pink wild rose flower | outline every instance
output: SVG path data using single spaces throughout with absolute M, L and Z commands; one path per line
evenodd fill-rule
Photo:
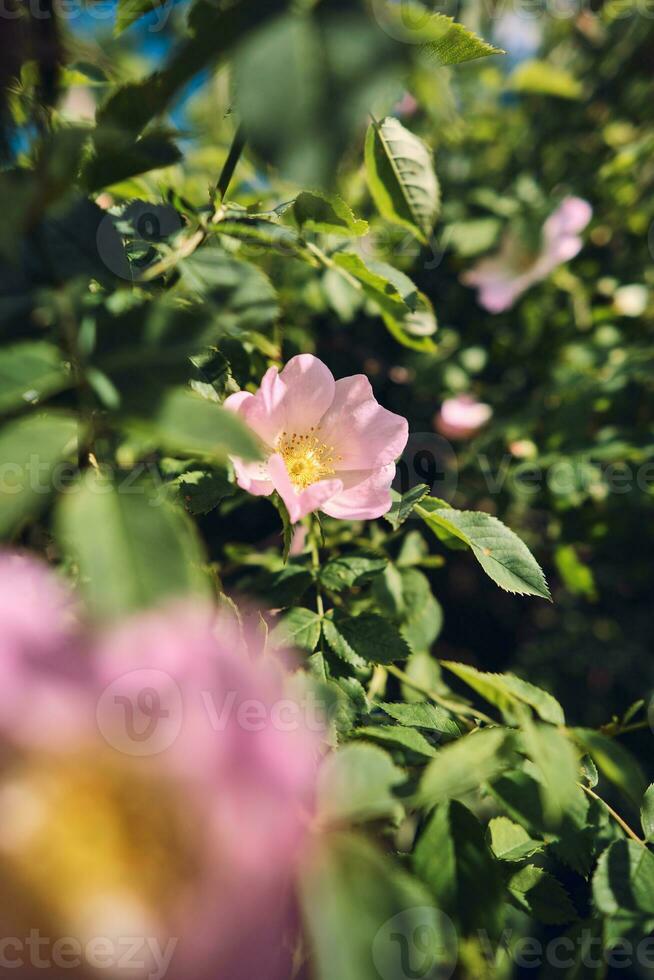
M 444 401 L 434 420 L 435 428 L 447 439 L 467 439 L 473 437 L 490 419 L 492 415 L 492 409 L 489 405 L 479 402 L 471 395 L 462 394 Z
M 97 942 L 103 942 L 103 971 L 109 980 L 142 980 L 166 976 L 166 980 L 283 980 L 290 976 L 297 923 L 293 885 L 309 836 L 317 767 L 323 748 L 322 717 L 286 686 L 286 676 L 276 656 L 256 654 L 260 644 L 257 622 L 246 616 L 240 628 L 211 605 L 177 602 L 130 618 L 98 634 L 71 613 L 70 597 L 44 564 L 24 556 L 0 552 L 0 799 L 2 886 L 6 901 L 0 902 L 0 934 L 21 941 L 20 959 L 10 955 L 19 980 L 34 980 L 45 973 L 33 963 L 25 938 L 37 932 L 40 956 L 52 964 L 45 976 L 62 976 L 56 950 L 63 936 L 76 944 L 78 967 L 64 971 L 74 980 L 95 976 Z M 127 937 L 140 948 L 129 968 L 121 967 Z
M 543 224 L 541 250 L 534 256 L 527 256 L 523 246 L 514 234 L 509 231 L 504 237 L 498 253 L 483 259 L 461 277 L 463 284 L 478 288 L 478 302 L 491 313 L 499 313 L 511 308 L 519 297 L 533 285 L 547 278 L 556 267 L 574 258 L 582 248 L 583 241 L 580 235 L 592 218 L 592 208 L 588 202 L 578 197 L 567 197 Z
M 233 459 L 239 487 L 255 495 L 270 495 L 275 489 L 285 503 L 292 523 L 318 509 L 331 517 L 349 520 L 378 518 L 391 507 L 390 489 L 395 473 L 395 461 L 404 450 L 408 437 L 408 421 L 378 405 L 369 381 L 363 374 L 335 380 L 328 367 L 313 355 L 303 354 L 292 358 L 280 373 L 274 366 L 268 370 L 255 394 L 243 391 L 230 395 L 224 406 L 238 414 L 263 442 L 265 457 L 263 462 L 247 463 L 239 459 Z

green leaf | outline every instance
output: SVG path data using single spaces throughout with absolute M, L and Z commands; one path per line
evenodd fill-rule
M 151 171 L 171 166 L 181 161 L 183 156 L 171 133 L 163 129 L 153 129 L 136 140 L 133 135 L 113 126 L 97 128 L 94 134 L 93 152 L 89 154 L 82 169 L 81 181 L 88 192 L 92 193 Z
M 23 522 L 39 514 L 47 505 L 58 483 L 53 479 L 58 465 L 77 451 L 80 431 L 77 420 L 73 416 L 55 413 L 28 416 L 5 424 L 0 431 L 0 469 L 2 473 L 2 491 L 0 495 L 0 538 L 6 538 L 18 529 Z
M 620 744 L 616 740 L 590 729 L 574 728 L 572 732 L 573 736 L 593 759 L 600 771 L 630 799 L 636 808 L 640 807 L 641 801 L 647 784 L 641 767 L 634 757 Z
M 468 734 L 440 749 L 437 756 L 424 771 L 418 793 L 419 800 L 426 805 L 436 804 L 451 798 L 460 796 L 479 788 L 483 782 L 492 781 L 517 762 L 511 735 L 503 728 L 489 728 Z
M 400 595 L 402 602 L 399 620 L 402 634 L 407 640 L 414 652 L 428 652 L 441 631 L 444 619 L 442 607 L 432 592 L 429 580 L 424 573 L 413 567 L 401 567 L 397 569 L 401 591 Z
M 435 13 L 424 29 L 426 49 L 436 60 L 441 66 L 457 64 L 497 54 L 503 54 L 504 52 L 480 38 L 466 27 L 444 14 Z
M 557 569 L 567 590 L 574 595 L 581 595 L 593 600 L 597 594 L 592 569 L 583 563 L 579 558 L 574 547 L 570 545 L 559 545 L 555 552 L 555 561 Z
M 288 565 L 276 571 L 266 571 L 259 575 L 252 584 L 252 589 L 260 595 L 265 601 L 267 608 L 282 608 L 298 601 L 312 583 L 313 579 L 311 572 L 307 569 L 296 565 Z
M 387 714 L 402 725 L 417 728 L 422 728 L 455 738 L 460 736 L 461 732 L 455 720 L 442 708 L 429 702 L 418 702 L 409 704 L 401 702 L 397 703 L 379 702 L 376 706 L 382 709 Z
M 540 771 L 531 763 L 527 762 L 524 769 L 505 773 L 491 785 L 490 791 L 508 816 L 525 827 L 531 836 L 551 835 L 550 821 L 543 808 L 543 798 L 546 788 Z M 571 804 L 560 827 L 557 828 L 557 833 L 561 834 L 576 831 L 586 825 L 588 817 L 588 801 L 580 789 L 579 794 L 571 799 Z
M 394 531 L 398 530 L 401 525 L 406 521 L 413 511 L 416 505 L 420 503 L 429 493 L 429 486 L 422 484 L 418 484 L 403 495 L 391 489 L 392 503 L 391 509 L 384 515 L 384 519 L 389 523 Z
M 543 849 L 544 845 L 542 841 L 533 840 L 522 826 L 503 816 L 495 817 L 489 822 L 488 831 L 491 847 L 496 856 L 503 861 L 514 862 L 520 861 Z
M 367 177 L 370 190 L 376 205 L 383 217 L 395 224 L 408 228 L 416 238 L 424 244 L 428 243 L 440 208 L 440 190 L 434 169 L 431 151 L 421 140 L 408 130 L 395 117 L 387 117 L 380 123 L 374 122 L 369 126 L 365 147 L 365 157 Z
M 416 729 L 398 725 L 376 725 L 374 726 L 364 726 L 355 730 L 354 736 L 365 738 L 379 742 L 390 747 L 400 748 L 424 757 L 433 758 L 436 754 L 436 748 Z
M 644 846 L 632 840 L 621 839 L 612 843 L 601 855 L 592 882 L 593 899 L 596 907 L 602 914 L 611 916 L 623 913 L 633 913 L 650 916 L 654 915 L 654 855 Z
M 261 459 L 261 453 L 258 440 L 235 414 L 187 389 L 171 389 L 163 398 L 150 418 L 139 417 L 132 420 L 134 426 L 156 440 L 160 446 L 169 451 L 189 457 L 203 456 L 210 459 L 223 460 L 229 455 L 251 460 Z
M 416 568 L 404 568 L 399 570 L 403 604 L 400 631 L 413 651 L 428 651 L 440 633 L 443 625 L 443 612 L 440 604 L 433 595 L 427 577 Z
M 441 665 L 453 673 L 489 702 L 499 708 L 511 723 L 516 721 L 515 707 L 517 702 L 532 707 L 541 719 L 554 725 L 561 725 L 565 723 L 564 711 L 558 701 L 546 691 L 509 673 L 497 673 L 482 672 L 469 665 L 446 661 L 441 661 Z
M 190 34 L 174 50 L 167 64 L 141 80 L 130 82 L 113 92 L 97 113 L 97 125 L 111 124 L 135 134 L 139 133 L 151 120 L 165 112 L 178 94 L 198 73 L 221 58 L 251 29 L 259 26 L 283 7 L 282 0 L 267 0 L 266 4 L 255 7 L 247 0 L 214 3 L 209 0 L 196 0 L 189 13 L 188 23 Z
M 409 654 L 408 646 L 395 626 L 383 617 L 373 613 L 364 613 L 357 616 L 346 616 L 337 611 L 333 618 L 325 618 L 323 625 L 325 638 L 336 655 L 358 668 L 370 663 L 387 664 L 406 659 Z
M 552 925 L 562 925 L 576 920 L 578 916 L 568 894 L 558 880 L 542 868 L 531 865 L 527 865 L 511 877 L 508 883 L 509 892 L 518 907 L 541 922 Z
M 452 17 L 440 13 L 436 13 L 421 3 L 407 0 L 400 5 L 392 2 L 376 5 L 377 14 L 382 17 L 392 35 L 398 39 L 416 45 L 420 45 L 440 65 L 452 65 L 504 52 L 496 48 L 484 41 L 463 25 L 454 21 Z
M 319 771 L 317 787 L 317 808 L 319 821 L 324 824 L 340 822 L 354 822 L 398 817 L 403 810 L 392 792 L 392 788 L 405 781 L 405 773 L 395 765 L 389 755 L 381 749 L 362 743 L 351 743 L 327 757 Z
M 166 0 L 119 0 L 116 15 L 116 19 L 114 29 L 114 35 L 118 36 L 132 24 L 146 14 L 158 9 L 167 10 L 167 4 Z
M 375 307 L 392 336 L 405 347 L 422 352 L 433 352 L 437 348 L 429 336 L 416 336 L 411 333 L 412 323 L 411 316 L 416 313 L 419 302 L 418 290 L 408 277 L 384 263 L 370 261 L 366 264 L 360 256 L 351 252 L 336 252 L 332 258 L 335 268 L 342 270 L 349 281 L 354 280 Z
M 444 976 L 451 976 L 456 962 L 456 935 L 449 919 L 439 913 L 424 886 L 394 864 L 365 839 L 352 834 L 334 833 L 323 837 L 303 863 L 300 879 L 300 900 L 315 980 L 379 980 L 380 976 L 399 978 L 407 975 L 402 971 L 403 949 L 417 934 L 426 940 L 421 943 L 419 965 L 424 977 L 440 975 L 438 971 L 442 966 Z M 407 937 L 405 945 L 397 941 L 397 935 Z
M 429 510 L 421 503 L 416 510 L 432 530 L 443 529 L 469 546 L 484 570 L 494 582 L 506 591 L 523 595 L 534 595 L 550 600 L 550 594 L 543 572 L 527 547 L 513 532 L 496 518 L 484 512 L 448 510 Z
M 587 808 L 587 802 L 582 789 L 578 786 L 579 772 L 579 763 L 576 751 L 566 736 L 551 726 L 534 722 L 530 719 L 525 718 L 522 727 L 523 744 L 526 752 L 538 769 L 542 780 L 542 799 L 544 818 L 547 824 L 553 828 L 558 828 L 566 816 L 576 807 Z
M 275 627 L 270 636 L 271 643 L 275 647 L 289 646 L 294 647 L 311 653 L 315 650 L 320 639 L 321 625 L 321 618 L 314 611 L 301 607 L 293 609 L 280 619 L 279 623 Z
M 364 555 L 347 555 L 328 561 L 321 569 L 319 575 L 322 585 L 330 591 L 339 592 L 365 583 L 382 572 L 389 562 L 386 558 L 371 557 Z
M 218 244 L 209 243 L 197 250 L 190 256 L 180 261 L 179 268 L 182 283 L 188 291 L 202 301 L 210 300 L 215 309 L 216 325 L 226 333 L 238 335 L 244 331 L 268 329 L 278 317 L 279 309 L 276 291 L 265 273 L 254 264 L 231 256 Z
M 186 511 L 193 516 L 203 516 L 214 510 L 223 499 L 234 494 L 236 488 L 229 480 L 225 471 L 213 469 L 209 470 L 204 469 L 189 471 L 184 473 L 174 481 Z
M 598 829 L 594 824 L 577 829 L 567 830 L 555 840 L 551 841 L 548 846 L 549 852 L 555 856 L 557 860 L 567 865 L 584 878 L 588 879 L 595 863 L 598 847 L 604 845 L 602 839 L 598 834 Z
M 85 198 L 79 198 L 72 201 L 66 200 L 48 211 L 35 233 L 35 261 L 38 265 L 38 276 L 44 282 L 58 285 L 74 278 L 93 278 L 104 284 L 114 285 L 117 273 L 129 280 L 131 275 L 122 240 L 109 215 L 93 202 Z
M 71 375 L 60 350 L 56 346 L 45 341 L 27 341 L 0 348 L 0 414 L 22 406 L 36 404 L 51 395 L 67 387 L 71 382 Z
M 176 595 L 208 593 L 208 579 L 202 567 L 204 558 L 194 527 L 184 513 L 147 481 L 135 483 L 131 477 L 121 482 L 112 482 L 90 470 L 60 502 L 56 518 L 56 534 L 66 551 L 78 562 L 81 585 L 93 612 L 105 617 L 116 616 L 158 603 L 165 598 Z
M 640 810 L 641 822 L 646 841 L 650 841 L 654 840 L 654 784 L 650 784 L 644 795 Z
M 533 59 L 521 63 L 510 76 L 508 84 L 511 89 L 517 92 L 544 95 L 573 100 L 580 99 L 583 93 L 583 86 L 566 68 L 538 59 Z
M 498 937 L 502 927 L 504 890 L 499 864 L 487 844 L 482 826 L 474 815 L 459 801 L 450 801 L 437 807 L 416 845 L 412 861 L 414 870 L 429 888 L 439 909 L 452 916 L 465 936 L 482 930 L 494 939 Z
M 248 246 L 253 246 L 256 255 L 261 253 L 261 247 L 286 255 L 296 255 L 306 258 L 306 248 L 296 230 L 290 227 L 280 224 L 275 220 L 269 218 L 251 217 L 245 214 L 236 213 L 225 218 L 211 229 L 212 233 L 219 235 L 226 235 L 236 239 Z
M 298 224 L 302 229 L 320 233 L 342 235 L 349 237 L 358 237 L 368 233 L 368 224 L 365 220 L 357 219 L 350 208 L 341 198 L 334 195 L 328 195 L 318 191 L 300 193 L 293 204 L 293 213 Z

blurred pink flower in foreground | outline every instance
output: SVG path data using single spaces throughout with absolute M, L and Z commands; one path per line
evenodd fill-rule
M 444 401 L 434 420 L 435 429 L 447 439 L 468 439 L 475 435 L 492 417 L 492 409 L 489 405 L 479 402 L 472 396 L 463 394 Z
M 319 725 L 308 724 L 304 707 L 284 694 L 283 674 L 271 655 L 254 659 L 248 639 L 256 632 L 246 624 L 243 631 L 208 606 L 180 603 L 135 617 L 96 637 L 62 631 L 61 612 L 67 604 L 54 576 L 30 558 L 0 556 L 0 653 L 4 696 L 0 704 L 0 867 L 5 898 L 0 913 L 1 935 L 16 937 L 11 955 L 21 978 L 43 976 L 27 940 L 35 929 L 43 939 L 37 956 L 49 961 L 52 974 L 88 977 L 102 964 L 104 976 L 180 980 L 252 980 L 284 980 L 291 975 L 289 936 L 295 927 L 292 881 L 307 837 L 321 738 Z M 37 723 L 13 732 L 12 694 Z M 61 704 L 68 699 L 74 721 L 60 738 Z M 134 954 L 129 968 L 119 965 L 127 936 Z
M 348 520 L 377 518 L 386 513 L 391 507 L 390 487 L 395 474 L 395 461 L 404 450 L 408 437 L 407 420 L 381 407 L 375 399 L 370 383 L 363 374 L 335 381 L 329 369 L 316 356 L 305 354 L 292 358 L 280 373 L 273 367 L 267 371 L 256 394 L 240 391 L 226 399 L 225 407 L 237 413 L 263 441 L 266 458 L 263 463 L 246 463 L 238 459 L 233 460 L 239 486 L 255 495 L 270 495 L 275 489 L 285 503 L 293 524 L 312 511 L 320 510 L 330 516 Z
M 567 197 L 545 221 L 542 231 L 542 242 L 540 252 L 535 256 L 528 256 L 518 239 L 510 231 L 505 235 L 499 251 L 496 255 L 483 259 L 461 277 L 463 284 L 478 288 L 478 302 L 491 313 L 499 313 L 511 308 L 519 296 L 536 283 L 546 279 L 557 266 L 574 258 L 582 248 L 583 241 L 580 235 L 591 219 L 593 210 L 588 202 L 578 197 Z

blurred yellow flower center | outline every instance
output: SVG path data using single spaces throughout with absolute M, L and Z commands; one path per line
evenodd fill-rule
M 197 875 L 198 858 L 188 842 L 194 838 L 170 787 L 161 780 L 143 779 L 143 774 L 98 758 L 31 759 L 6 773 L 0 786 L 0 871 L 18 930 L 33 926 L 48 930 L 50 935 L 74 934 L 81 941 L 119 929 L 156 929 L 165 923 L 185 886 Z
M 300 434 L 283 432 L 277 443 L 277 450 L 283 458 L 288 474 L 295 488 L 300 491 L 321 480 L 334 475 L 335 471 L 334 464 L 339 457 L 335 456 L 333 448 L 320 440 L 313 426 L 306 434 Z

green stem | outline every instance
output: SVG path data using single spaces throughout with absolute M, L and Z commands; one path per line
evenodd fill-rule
M 312 561 L 312 567 L 316 575 L 315 579 L 316 597 L 316 607 L 318 615 L 322 618 L 324 615 L 324 605 L 321 585 L 318 576 L 320 569 L 320 563 L 319 548 L 317 539 L 313 532 L 312 526 L 309 530 L 310 550 Z
M 610 737 L 617 737 L 621 735 L 636 731 L 650 728 L 650 724 L 648 720 L 643 720 L 622 726 L 618 725 L 614 727 L 610 724 L 601 729 L 602 733 Z
M 626 822 L 610 805 L 591 789 L 580 782 L 578 785 L 582 788 L 587 795 L 603 805 L 607 811 L 611 816 L 619 825 L 628 836 L 642 846 L 646 847 L 645 843 L 633 830 Z
M 242 155 L 246 145 L 246 138 L 243 124 L 239 124 L 235 134 L 226 160 L 219 178 L 213 195 L 213 199 L 217 198 L 222 203 L 230 184 L 239 161 Z
M 190 234 L 183 238 L 178 246 L 144 271 L 140 281 L 147 282 L 156 280 L 177 265 L 179 261 L 192 255 L 205 241 L 209 234 L 211 224 L 217 224 L 224 216 L 223 200 L 246 144 L 243 128 L 240 124 L 233 138 L 229 153 L 215 187 L 210 193 L 211 213 L 209 217 L 203 216 Z

